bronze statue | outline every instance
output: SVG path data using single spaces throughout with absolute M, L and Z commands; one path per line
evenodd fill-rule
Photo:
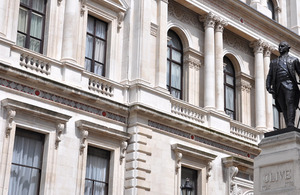
M 266 88 L 268 92 L 272 94 L 275 100 L 275 104 L 279 112 L 283 112 L 284 117 L 287 128 L 294 127 L 295 115 L 296 110 L 298 106 L 299 100 L 299 89 L 297 84 L 296 75 L 295 73 L 300 74 L 300 64 L 298 59 L 289 55 L 288 53 L 290 48 L 289 44 L 284 41 L 280 43 L 278 48 L 280 55 L 277 59 L 272 60 L 270 63 L 270 68 L 267 76 L 266 83 Z

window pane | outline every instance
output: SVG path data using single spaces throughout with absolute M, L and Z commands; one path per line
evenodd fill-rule
M 230 118 L 234 119 L 234 112 L 229 110 L 226 110 L 226 114 L 229 115 Z
M 184 167 L 182 167 L 181 174 L 181 186 L 184 186 L 186 182 L 186 178 L 190 179 L 189 180 L 189 184 L 192 186 L 192 190 L 191 195 L 196 195 L 197 193 L 197 183 L 198 171 L 196 170 L 191 169 Z
M 171 46 L 179 50 L 182 50 L 181 40 L 180 39 L 176 33 L 171 30 L 168 31 L 168 37 L 169 35 L 170 39 L 168 43 L 168 45 L 173 45 Z
M 87 33 L 88 32 L 92 34 L 94 34 L 94 18 L 90 16 L 88 16 Z
M 30 44 L 29 49 L 37 52 L 40 52 L 40 46 L 41 42 L 38 40 L 31 38 L 30 39 Z
M 167 61 L 167 76 L 166 74 L 167 78 L 167 85 L 170 86 L 170 79 L 169 81 L 170 77 L 169 79 L 170 71 L 170 61 Z
M 91 59 L 92 59 L 93 51 L 93 37 L 89 35 L 87 35 L 86 40 L 86 57 L 90 58 Z
M 103 65 L 99 63 L 95 62 L 94 71 L 95 74 L 103 76 L 104 74 L 103 69 Z
M 226 83 L 232 85 L 234 85 L 234 77 L 227 75 L 226 76 Z
M 45 2 L 44 0 L 33 0 L 32 4 L 32 8 L 35 10 L 43 13 L 44 12 L 44 8 Z
M 181 55 L 182 57 L 181 53 L 175 50 L 172 50 L 172 60 L 177 61 L 175 62 L 181 63 Z
M 31 20 L 30 31 L 30 35 L 36 38 L 37 38 L 41 39 L 42 33 L 43 20 L 43 16 L 33 13 L 32 12 Z
M 171 48 L 167 47 L 167 58 L 170 59 L 170 49 Z
M 227 86 L 226 85 L 225 91 L 226 89 L 226 95 L 225 93 L 226 97 L 225 97 L 226 99 L 226 109 L 233 110 L 234 110 L 234 90 L 231 88 Z
M 181 90 L 181 66 L 176 64 L 172 63 L 171 81 L 171 86 L 180 90 Z
M 95 61 L 97 61 L 104 64 L 105 56 L 105 42 L 99 39 L 96 39 L 95 44 L 95 52 L 94 50 L 95 54 L 94 52 L 95 58 L 94 56 Z
M 28 18 L 28 11 L 26 9 L 22 8 L 20 8 L 19 11 L 18 26 L 18 31 L 20 31 L 24 33 L 27 33 L 27 26 L 28 20 L 27 22 Z
M 29 6 L 29 4 L 30 0 L 20 0 L 21 3 L 26 5 Z
M 96 26 L 95 33 L 96 36 L 101 38 L 104 39 L 106 38 L 106 23 L 105 23 L 101 21 L 97 20 L 96 22 Z
M 86 173 L 86 178 L 89 179 L 105 182 L 108 182 L 108 169 L 110 152 L 96 148 L 89 147 L 88 150 Z
M 94 185 L 94 195 L 106 195 L 107 193 L 107 185 L 103 183 L 95 182 Z
M 85 190 L 84 194 L 87 195 L 93 195 L 93 181 L 89 180 L 85 180 Z
M 9 195 L 31 195 L 38 194 L 39 188 L 40 173 L 39 170 L 20 166 L 14 165 L 12 165 L 11 168 L 10 184 L 9 189 Z
M 11 174 L 9 188 L 9 194 L 14 195 L 25 195 L 38 194 L 39 189 L 40 174 L 42 165 L 43 147 L 43 135 L 32 132 L 17 129 L 14 144 L 13 154 L 12 161 Z
M 17 42 L 16 43 L 18 46 L 25 47 L 26 36 L 20 33 L 18 33 L 17 36 Z
M 91 60 L 87 59 L 85 59 L 85 69 L 89 71 L 91 71 Z
M 181 92 L 182 91 L 171 88 L 171 95 L 176 98 L 180 99 L 181 97 Z

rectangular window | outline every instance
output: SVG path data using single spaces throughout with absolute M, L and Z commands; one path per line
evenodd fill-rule
M 86 46 L 85 65 L 85 69 L 96 74 L 103 76 L 105 76 L 106 49 L 107 41 L 107 23 L 106 23 L 91 16 L 88 16 L 87 32 L 86 39 Z
M 181 167 L 181 195 L 189 194 L 192 195 L 197 195 L 197 188 L 198 180 L 197 182 L 198 175 L 198 171 L 196 170 L 184 167 Z
M 14 144 L 12 163 L 10 177 L 9 191 L 8 195 L 38 195 L 39 193 L 40 180 L 41 176 L 42 164 L 43 155 L 44 135 L 37 133 L 17 128 L 16 133 Z
M 17 39 L 16 44 L 22 47 L 24 47 L 37 52 L 42 53 L 44 33 L 45 21 L 46 0 L 21 0 L 20 3 L 18 23 L 17 34 Z
M 110 156 L 110 152 L 108 151 L 92 147 L 88 147 L 87 161 L 86 166 L 85 190 L 85 195 L 92 195 L 96 194 L 103 195 L 107 195 L 108 193 L 109 168 Z

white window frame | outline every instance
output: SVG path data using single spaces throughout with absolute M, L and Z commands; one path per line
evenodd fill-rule
M 80 133 L 80 148 L 79 146 L 80 153 L 78 165 L 77 184 L 76 194 L 80 195 L 84 194 L 86 169 L 87 151 L 88 146 L 94 147 L 109 151 L 111 152 L 109 168 L 108 194 L 123 194 L 124 190 L 124 186 L 125 154 L 128 143 L 127 142 L 130 138 L 129 133 L 124 132 L 101 125 L 84 120 L 76 121 L 76 126 Z
M 48 175 L 46 177 L 46 173 L 53 173 L 56 169 L 56 162 L 57 150 L 62 139 L 61 134 L 64 132 L 66 123 L 71 117 L 71 116 L 63 114 L 19 101 L 7 98 L 1 101 L 1 103 L 4 109 L 6 118 L 6 125 L 3 143 L 2 154 L 8 154 L 1 156 L 1 161 L 0 174 L 3 178 L 3 182 L 0 183 L 0 194 L 8 194 L 10 175 L 16 128 L 18 127 L 27 130 L 36 132 L 45 135 L 42 166 L 39 194 L 45 194 L 46 190 L 50 193 L 54 192 L 55 188 L 51 182 L 55 176 L 54 174 Z M 33 123 L 33 119 L 35 119 Z
M 210 172 L 212 168 L 212 161 L 218 156 L 195 148 L 194 148 L 184 145 L 177 143 L 172 145 L 172 150 L 174 151 L 176 159 L 175 166 L 176 173 L 175 177 L 176 187 L 175 194 L 177 195 L 181 195 L 181 167 L 183 166 L 188 168 L 193 169 L 198 171 L 197 188 L 197 195 L 206 195 L 207 187 L 207 182 L 210 176 Z
M 86 35 L 87 31 L 88 14 L 102 21 L 107 23 L 107 28 L 106 53 L 105 60 L 106 58 L 105 69 L 105 74 L 104 72 L 105 77 L 114 80 L 115 78 L 115 74 L 120 72 L 116 70 L 117 59 L 122 50 L 118 44 L 121 40 L 120 39 L 119 31 L 122 27 L 123 20 L 128 6 L 124 2 L 120 2 L 122 6 L 115 4 L 117 3 L 112 3 L 106 0 L 105 1 L 95 2 L 87 0 L 84 0 L 82 4 L 83 21 L 81 26 L 82 32 L 80 38 L 82 46 L 81 54 L 81 58 L 80 60 L 81 64 L 85 64 Z M 84 73 L 94 74 L 87 71 Z

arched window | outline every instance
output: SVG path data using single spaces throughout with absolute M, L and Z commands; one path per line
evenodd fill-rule
M 224 70 L 224 109 L 227 115 L 228 114 L 232 119 L 236 119 L 235 98 L 235 73 L 233 65 L 229 58 L 225 57 L 224 57 L 223 61 L 225 65 Z
M 268 9 L 271 11 L 272 15 L 272 19 L 275 20 L 275 10 L 274 5 L 272 0 L 268 0 L 267 3 Z
M 182 99 L 182 77 L 183 57 L 183 50 L 181 41 L 177 34 L 174 31 L 170 30 L 168 32 L 169 42 L 168 40 L 167 51 L 167 89 L 169 90 L 173 97 L 180 99 Z

